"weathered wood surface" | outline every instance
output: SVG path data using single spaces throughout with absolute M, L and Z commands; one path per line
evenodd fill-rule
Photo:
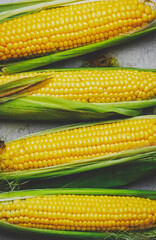
M 150 68 L 156 68 L 156 32 L 145 37 L 143 37 L 132 42 L 123 45 L 110 48 L 111 54 L 117 58 L 121 66 L 127 67 Z M 58 126 L 58 124 L 54 124 L 45 122 L 31 122 L 9 121 L 0 121 L 0 138 L 4 140 L 9 140 L 35 132 L 44 130 Z M 129 189 L 156 190 L 156 177 L 150 177 L 141 180 L 125 187 L 125 188 Z M 84 58 L 77 58 L 64 62 L 59 63 L 52 65 L 59 68 L 70 67 L 80 67 L 83 63 Z M 0 240 L 20 240 L 21 238 L 26 240 L 28 237 L 0 232 Z M 12 0 L 0 0 L 0 3 L 13 2 Z

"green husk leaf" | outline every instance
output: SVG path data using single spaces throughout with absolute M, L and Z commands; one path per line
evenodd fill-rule
M 134 158 L 134 157 L 130 158 L 126 158 L 119 160 L 114 160 L 106 161 L 106 163 L 102 165 L 92 165 L 93 169 L 88 170 L 82 167 L 74 170 L 79 170 L 78 172 L 74 171 L 71 175 L 69 171 L 64 172 L 68 175 L 65 175 L 63 170 L 63 175 L 53 176 L 43 172 L 43 175 L 36 175 L 36 178 L 28 179 L 27 178 L 23 179 L 18 179 L 18 178 L 10 180 L 5 179 L 5 177 L 1 180 L 0 184 L 1 190 L 5 191 L 26 189 L 51 188 L 65 188 L 63 187 L 73 188 L 77 187 L 84 188 L 109 188 L 121 186 L 131 183 L 141 178 L 150 176 L 155 174 L 156 170 L 156 163 L 154 153 L 143 153 Z M 86 170 L 84 171 L 80 171 L 81 170 Z
M 27 228 L 20 227 L 16 225 L 13 225 L 0 221 L 0 228 L 8 231 L 21 232 L 29 234 L 39 234 L 50 235 L 52 240 L 53 239 L 62 239 L 60 238 L 67 239 L 96 239 L 96 238 L 105 240 L 112 239 L 120 239 L 120 240 L 124 239 L 135 240 L 133 239 L 140 240 L 151 239 L 155 237 L 156 235 L 156 230 L 155 228 L 147 230 L 126 232 L 106 232 L 102 233 L 70 231 L 47 230 L 43 229 Z M 50 195 L 65 194 L 81 194 L 87 195 L 85 194 L 92 195 L 90 194 L 97 195 L 109 195 L 128 196 L 143 197 L 145 198 L 156 199 L 156 192 L 154 191 L 144 191 L 130 190 L 98 189 L 43 189 L 39 190 L 20 191 L 4 193 L 0 194 L 0 200 L 2 201 L 6 201 L 16 199 L 20 199 L 30 197 Z
M 25 95 L 27 95 L 27 93 L 38 86 L 39 88 L 43 81 L 45 81 L 49 80 L 48 76 L 47 75 L 43 76 L 37 75 L 39 76 L 31 77 L 27 77 L 13 81 L 6 83 L 0 85 L 0 103 L 4 103 L 5 102 L 19 97 Z
M 60 177 L 72 174 L 103 168 L 111 167 L 111 166 L 123 164 L 131 162 L 141 161 L 145 159 L 146 162 L 149 158 L 153 163 L 154 170 L 156 168 L 155 163 L 156 165 L 156 146 L 152 146 L 154 147 L 150 147 L 135 149 L 134 150 L 122 151 L 121 153 L 113 154 L 93 159 L 85 160 L 74 161 L 73 163 L 50 167 L 43 168 L 30 170 L 26 170 L 6 173 L 7 172 L 1 172 L 0 177 L 1 180 L 28 179 L 39 178 L 41 177 L 46 178 L 48 177 L 53 178 Z
M 45 189 L 35 190 L 37 189 L 20 191 L 8 192 L 0 193 L 0 201 L 6 201 L 18 199 L 41 196 L 56 195 L 62 194 L 87 195 L 96 195 L 123 196 L 132 196 L 136 197 L 147 198 L 151 199 L 156 200 L 156 191 L 140 190 L 136 190 L 116 189 L 98 189 L 88 188 L 90 189 L 85 188 L 85 189 L 76 188 L 70 189 L 67 188 L 63 189 Z
M 60 1 L 54 0 L 46 0 L 46 2 L 42 0 L 39 0 L 35 1 L 30 1 L 15 3 L 4 4 L 0 5 L 0 23 L 4 22 L 9 20 L 23 15 L 24 14 L 28 14 L 39 11 L 42 9 L 45 9 L 52 8 L 60 6 L 64 6 L 67 4 L 73 3 L 76 2 L 80 2 L 80 0 L 58 0 Z
M 45 2 L 44 0 L 23 0 L 25 1 L 21 1 L 9 3 L 4 3 L 0 4 L 0 12 L 8 11 L 12 10 L 19 9 L 29 6 L 34 5 L 36 5 L 40 3 L 44 3 Z M 54 0 L 46 0 L 46 3 L 47 2 L 51 2 Z M 11 16 L 9 17 L 13 16 L 10 12 L 10 14 Z M 7 16 L 4 19 L 5 21 Z
M 39 57 L 13 63 L 7 64 L 2 69 L 5 74 L 11 74 L 36 68 L 43 66 L 62 60 L 82 55 L 115 45 L 123 43 L 127 41 L 130 41 L 136 38 L 144 35 L 154 31 L 156 30 L 156 20 L 154 20 L 154 21 L 138 31 L 138 30 L 133 31 L 127 34 L 124 34 L 118 37 L 111 39 L 98 43 L 91 44 L 86 46 L 80 47 L 73 49 L 57 53 L 51 54 L 49 54 L 46 56 Z M 6 21 L 12 18 L 20 16 L 23 14 L 31 13 L 35 11 L 39 11 L 42 9 L 50 8 L 60 6 L 65 6 L 66 4 L 81 3 L 81 1 L 77 0 L 60 0 L 58 1 L 55 0 L 51 1 L 40 1 L 36 1 L 36 4 L 32 3 L 32 1 L 28 2 L 27 6 L 21 5 L 21 8 L 18 7 L 18 4 L 13 6 L 13 8 L 14 9 L 9 9 L 9 4 L 6 10 L 6 11 L 0 13 L 0 20 L 2 21 Z M 155 4 L 153 4 L 153 5 L 155 9 Z M 12 8 L 12 4 L 11 7 Z
M 156 146 L 150 146 L 152 147 L 147 147 L 124 151 L 118 153 L 92 159 L 75 161 L 71 163 L 50 167 L 30 170 L 11 172 L 1 172 L 0 177 L 3 182 L 12 180 L 15 181 L 24 180 L 44 178 L 51 178 L 52 180 L 50 183 L 48 179 L 49 186 L 45 183 L 46 187 L 90 187 L 111 187 L 124 185 L 135 180 L 152 172 L 156 172 Z M 68 129 L 72 129 L 76 127 L 89 126 L 97 124 L 101 124 L 101 122 L 96 123 L 82 124 L 65 126 L 34 134 L 37 135 L 42 135 L 54 132 Z M 140 117 L 132 118 L 134 119 L 151 118 L 155 118 L 155 116 L 144 116 Z M 27 184 L 26 183 L 26 187 L 37 186 L 31 182 Z M 35 135 L 33 134 L 27 136 L 30 137 Z M 112 173 L 116 173 L 114 174 L 112 180 Z M 21 188 L 25 187 L 23 183 Z M 114 122 L 112 121 L 106 121 L 109 122 Z M 139 167 L 140 171 L 138 172 Z M 20 189 L 20 183 L 19 186 Z
M 156 106 L 156 98 L 149 100 L 139 101 L 135 101 L 116 103 L 103 103 L 99 104 L 85 103 L 68 100 L 45 96 L 27 96 L 19 98 L 14 100 L 8 101 L 0 105 L 0 119 L 8 119 L 31 120 L 50 120 L 56 122 L 66 121 L 70 122 L 81 121 L 107 119 L 114 117 L 131 116 L 137 116 L 142 114 L 144 109 Z M 63 115 L 63 118 L 59 117 Z
M 29 85 L 27 86 L 34 84 L 45 80 L 46 77 L 47 79 L 47 75 L 43 76 L 40 76 L 40 74 L 37 75 L 39 76 L 31 77 L 20 78 L 14 81 L 11 81 L 0 85 L 0 94 L 2 94 L 2 93 L 11 89 L 17 88 L 22 86 Z
M 2 15 L 4 18 L 4 22 L 6 18 L 4 15 L 4 12 L 10 11 L 17 9 L 19 9 L 25 7 L 30 6 L 31 3 L 32 5 L 42 2 L 39 0 L 40 1 L 36 0 L 38 1 L 28 1 L 18 2 L 6 3 L 0 4 L 0 13 L 1 13 L 3 12 L 3 16 L 2 14 L 0 14 L 1 17 Z M 3 21 L 2 19 L 1 21 Z

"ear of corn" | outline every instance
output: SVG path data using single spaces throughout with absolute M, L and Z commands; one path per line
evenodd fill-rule
M 20 119 L 35 120 L 33 119 L 46 120 L 61 121 L 60 114 L 64 116 L 63 120 L 77 121 L 99 119 L 109 118 L 115 116 L 134 116 L 141 115 L 141 113 L 149 108 L 152 108 L 156 106 L 156 97 L 155 99 L 156 89 L 155 85 L 156 81 L 156 75 L 155 70 L 141 69 L 115 68 L 91 68 L 83 69 L 72 69 L 37 71 L 5 76 L 4 75 L 0 76 L 0 102 L 2 103 L 0 109 L 0 118 Z M 13 101 L 7 101 L 13 99 Z M 25 95 L 25 97 L 20 97 Z
M 25 191 L 12 192 L 0 194 L 0 228 L 15 231 L 32 232 L 42 234 L 51 234 L 52 237 L 62 237 L 65 239 L 70 237 L 75 238 L 96 239 L 94 238 L 106 239 L 112 237 L 115 239 L 126 239 L 124 238 L 133 239 L 135 235 L 138 240 L 144 238 L 149 239 L 155 236 L 156 216 L 155 217 L 156 197 L 156 193 L 151 191 L 120 190 L 90 189 L 68 189 L 60 190 L 56 189 L 50 190 L 52 189 Z M 133 229 L 133 232 L 128 231 Z
M 116 0 L 118 1 L 109 0 L 107 1 L 95 1 L 91 2 L 85 1 L 83 3 L 79 1 L 74 1 L 78 4 L 72 4 L 69 0 L 70 5 L 64 6 L 69 2 L 67 1 L 58 1 L 48 2 L 44 5 L 42 0 L 41 4 L 37 4 L 32 6 L 20 8 L 15 9 L 10 12 L 9 10 L 1 14 L 1 21 L 5 21 L 0 26 L 2 31 L 1 48 L 0 57 L 1 61 L 38 56 L 47 54 L 49 55 L 12 64 L 5 67 L 3 71 L 10 74 L 42 66 L 61 60 L 77 56 L 126 41 L 155 30 L 156 19 L 155 2 L 151 5 L 144 1 L 142 2 L 135 0 L 130 1 Z M 9 39 L 11 31 L 17 32 L 17 39 Z M 20 14 L 27 13 L 27 15 L 17 17 L 17 14 L 22 15 Z M 52 8 L 41 11 L 42 7 L 44 8 Z M 31 13 L 36 10 L 40 12 Z M 35 22 L 37 18 L 39 22 Z M 12 28 L 17 25 L 19 27 Z M 6 35 L 5 39 L 2 35 Z M 61 5 L 61 7 L 56 7 Z
M 0 76 L 0 97 L 2 98 L 4 92 L 4 96 L 6 91 L 12 89 L 25 86 L 28 88 L 29 86 L 29 91 L 28 95 L 37 96 L 48 96 L 88 103 L 101 103 L 133 101 L 135 100 L 139 101 L 153 99 L 156 95 L 156 71 L 152 70 L 115 68 L 108 69 L 102 68 L 93 68 L 83 69 L 74 69 L 54 70 L 27 72 L 18 74 L 10 75 L 5 76 L 5 75 Z M 40 81 L 44 81 L 46 76 L 50 75 L 48 83 L 44 82 L 42 87 L 38 86 L 35 90 L 30 87 L 33 85 L 40 80 Z M 38 79 L 41 75 L 42 79 Z
M 144 116 L 128 120 L 116 122 L 86 124 L 80 125 L 74 125 L 51 130 L 34 135 L 29 136 L 6 144 L 1 149 L 1 153 L 0 157 L 1 161 L 1 169 L 2 171 L 0 176 L 1 180 L 13 180 L 43 178 L 54 178 L 55 184 L 58 180 L 58 185 L 64 186 L 65 182 L 71 186 L 78 184 L 78 177 L 79 179 L 79 186 L 85 185 L 85 175 L 88 180 L 86 187 L 89 183 L 89 179 L 91 178 L 94 186 L 123 185 L 151 172 L 155 170 L 156 151 L 155 126 L 155 116 Z M 120 174 L 116 175 L 117 181 L 115 182 L 111 181 L 112 176 L 109 171 L 110 166 L 114 171 L 121 168 Z M 133 163 L 133 174 L 128 171 L 128 176 L 123 178 L 122 170 L 127 169 L 127 164 L 131 166 Z M 141 169 L 139 174 L 137 171 L 140 164 Z M 104 176 L 103 171 L 107 172 L 108 168 L 108 173 Z M 100 178 L 107 180 L 105 181 L 100 181 Z M 67 180 L 62 179 L 65 175 Z M 97 171 L 99 171 L 99 176 L 97 176 Z M 75 182 L 70 179 L 75 178 Z

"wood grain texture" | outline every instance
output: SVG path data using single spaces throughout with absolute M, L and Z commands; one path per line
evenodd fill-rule
M 109 49 L 110 53 L 115 57 L 116 57 L 120 64 L 120 66 L 127 67 L 150 68 L 156 69 L 156 32 L 144 37 L 143 37 L 132 42 L 127 43 L 120 46 L 113 47 Z M 57 123 L 53 124 L 49 122 L 31 122 L 9 121 L 0 121 L 0 139 L 5 140 L 9 140 L 14 139 L 21 136 L 39 131 L 40 131 L 59 126 Z M 125 188 L 129 189 L 156 190 L 156 177 L 149 177 L 141 180 L 130 185 L 125 187 Z M 61 62 L 62 63 L 53 64 L 52 67 L 61 68 L 67 68 L 78 67 L 82 66 L 83 62 L 86 57 L 81 57 Z M 17 235 L 4 232 L 0 232 L 0 240 L 18 240 L 22 238 L 23 240 L 28 239 L 28 236 L 25 236 L 18 234 Z M 0 0 L 0 3 L 14 2 L 19 0 Z M 35 238 L 29 236 L 30 240 Z M 41 239 L 48 239 L 47 237 L 45 238 L 42 237 Z

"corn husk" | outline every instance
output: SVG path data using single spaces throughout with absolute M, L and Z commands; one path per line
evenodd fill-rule
M 28 78 L 21 79 L 14 81 L 9 82 L 0 86 L 0 119 L 8 119 L 31 120 L 40 120 L 61 121 L 74 122 L 83 121 L 109 119 L 115 117 L 124 117 L 122 116 L 132 117 L 144 114 L 146 113 L 151 114 L 156 106 L 156 97 L 149 100 L 109 103 L 85 103 L 69 100 L 48 96 L 27 96 L 28 93 L 32 91 L 36 88 L 39 88 L 43 85 L 49 80 L 50 76 L 50 72 L 57 71 L 76 71 L 84 69 L 83 67 L 78 69 L 51 69 L 41 71 L 43 72 L 45 71 L 45 75 Z M 87 70 L 105 70 L 130 69 L 136 71 L 151 71 L 155 72 L 156 70 L 146 69 L 122 68 L 85 68 Z
M 9 231 L 27 234 L 35 237 L 40 236 L 47 236 L 49 235 L 52 240 L 55 239 L 99 239 L 106 240 L 110 239 L 119 240 L 117 239 L 124 240 L 144 240 L 155 239 L 156 233 L 156 229 L 154 228 L 148 230 L 144 230 L 127 232 L 106 232 L 102 233 L 90 232 L 66 231 L 52 230 L 40 229 L 30 228 L 26 228 L 15 225 L 0 221 L 0 228 Z M 101 195 L 130 196 L 147 198 L 155 200 L 156 198 L 156 191 L 141 191 L 133 190 L 103 189 L 81 189 L 77 188 L 75 189 L 46 189 L 32 190 L 12 192 L 6 192 L 0 194 L 0 202 L 12 200 L 17 199 L 22 199 L 30 197 L 35 197 L 48 195 L 67 194 L 71 194 L 78 195 L 76 194 L 87 195 Z
M 2 69 L 5 74 L 11 74 L 28 70 L 36 68 L 50 64 L 58 61 L 63 60 L 82 55 L 116 45 L 129 41 L 133 40 L 141 36 L 151 33 L 156 30 L 156 19 L 145 27 L 139 30 L 133 31 L 127 34 L 124 34 L 114 38 L 97 43 L 73 49 L 60 52 L 59 53 L 49 54 L 46 56 L 33 58 L 28 60 L 21 61 L 21 60 L 14 63 L 12 62 L 2 65 L 4 69 Z M 57 0 L 49 1 L 51 0 L 46 1 L 40 0 L 31 0 L 29 1 L 16 3 L 6 4 L 0 4 L 0 23 L 20 16 L 24 14 L 28 14 L 36 12 L 42 9 L 54 8 L 59 6 L 63 6 L 71 4 L 81 3 L 82 1 L 78 0 Z M 151 1 L 147 2 L 148 1 L 142 1 L 146 4 L 150 4 L 153 9 L 156 9 L 156 3 Z M 88 0 L 84 0 L 83 2 L 85 2 Z
M 64 164 L 48 167 L 29 170 L 9 172 L 1 172 L 0 175 L 1 185 L 6 185 L 6 187 L 9 182 L 13 182 L 11 184 L 15 185 L 19 188 L 31 188 L 35 186 L 35 188 L 40 186 L 48 188 L 49 187 L 94 187 L 94 188 L 122 186 L 134 181 L 142 177 L 156 172 L 156 146 L 151 146 L 147 147 L 143 147 L 135 149 L 122 151 L 120 152 L 92 159 L 83 160 L 79 160 Z M 39 135 L 43 135 L 68 129 L 90 126 L 97 124 L 106 123 L 105 121 L 104 122 L 92 123 L 73 125 L 65 126 L 34 134 L 29 135 L 24 137 L 29 137 Z M 130 119 L 137 119 L 156 118 L 155 114 L 154 116 L 142 116 Z M 43 179 L 48 179 L 47 181 L 43 182 Z M 106 121 L 110 123 L 114 121 Z M 2 147 L 5 147 L 5 143 L 4 143 Z
M 6 83 L 0 85 L 0 103 L 2 103 L 19 97 L 23 95 L 26 95 L 35 88 L 40 87 L 42 82 L 46 83 L 46 80 L 48 80 L 48 76 L 37 76 L 35 77 L 28 77 L 20 79 Z

